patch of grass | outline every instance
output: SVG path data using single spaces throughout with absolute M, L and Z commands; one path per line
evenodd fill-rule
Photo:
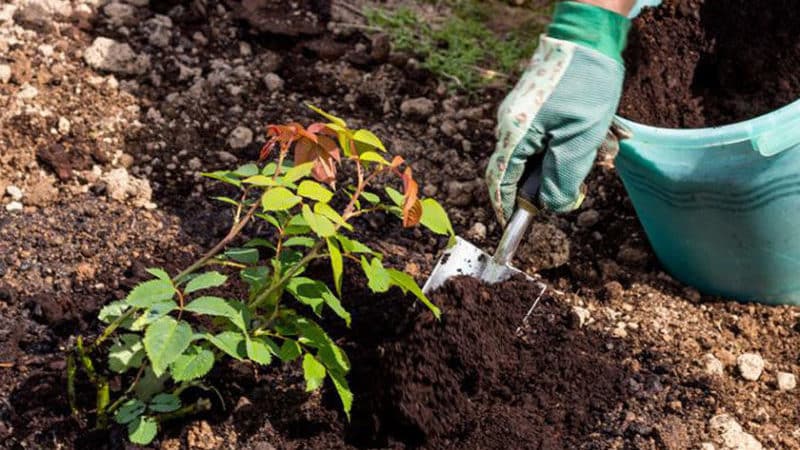
M 392 39 L 395 48 L 420 55 L 424 67 L 447 81 L 450 87 L 471 92 L 498 77 L 517 75 L 521 61 L 530 57 L 538 42 L 538 34 L 542 32 L 542 25 L 527 23 L 502 35 L 492 31 L 487 25 L 498 12 L 485 2 L 474 0 L 453 0 L 448 3 L 453 14 L 436 24 L 432 25 L 421 21 L 410 7 L 401 7 L 391 11 L 383 9 L 370 9 L 365 12 L 368 23 L 385 31 Z M 542 15 L 550 12 L 542 10 Z

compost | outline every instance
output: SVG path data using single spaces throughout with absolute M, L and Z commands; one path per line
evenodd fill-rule
M 745 0 L 666 0 L 659 8 L 646 8 L 634 22 L 625 56 L 627 75 L 619 111 L 622 116 L 646 124 L 672 128 L 693 128 L 722 125 L 748 119 L 769 112 L 800 98 L 800 74 L 797 69 L 800 62 L 800 16 L 794 13 L 800 4 L 797 0 L 775 0 L 754 2 Z

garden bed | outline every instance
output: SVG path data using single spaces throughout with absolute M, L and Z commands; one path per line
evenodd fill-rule
M 162 266 L 172 272 L 180 270 L 225 234 L 228 224 L 222 206 L 207 199 L 226 192 L 216 183 L 198 178 L 196 172 L 228 168 L 257 158 L 263 124 L 310 119 L 303 102 L 312 102 L 376 132 L 392 149 L 412 162 L 422 192 L 445 203 L 458 234 L 489 250 L 500 238 L 481 179 L 491 147 L 494 110 L 504 90 L 488 88 L 470 97 L 451 94 L 406 54 L 380 52 L 381 41 L 345 25 L 312 37 L 255 34 L 224 5 L 207 1 L 205 13 L 190 5 L 172 11 L 169 46 L 154 45 L 146 28 L 116 23 L 102 9 L 89 17 L 53 18 L 49 26 L 33 21 L 0 22 L 0 29 L 19 38 L 4 57 L 13 69 L 10 83 L 0 83 L 0 98 L 10 99 L 8 111 L 0 120 L 0 185 L 15 184 L 24 191 L 22 212 L 7 212 L 10 196 L 2 198 L 0 229 L 0 448 L 125 448 L 124 429 L 94 434 L 71 419 L 66 399 L 64 351 L 78 334 L 95 335 L 97 310 L 148 277 L 145 267 Z M 356 396 L 351 424 L 347 424 L 332 388 L 326 384 L 321 393 L 307 394 L 298 365 L 259 367 L 234 362 L 216 367 L 209 378 L 225 399 L 212 412 L 170 423 L 151 448 L 299 449 L 304 448 L 482 448 L 603 448 L 683 449 L 725 440 L 719 417 L 726 414 L 767 448 L 798 448 L 796 393 L 777 388 L 778 372 L 800 373 L 797 308 L 740 304 L 704 297 L 661 272 L 609 160 L 602 156 L 589 179 L 589 195 L 581 210 L 572 215 L 539 217 L 518 263 L 523 269 L 536 269 L 549 288 L 521 336 L 515 333 L 539 291 L 517 280 L 488 288 L 468 279 L 456 280 L 431 297 L 444 311 L 440 323 L 394 291 L 378 297 L 362 292 L 357 274 L 346 273 L 343 291 L 354 322 L 349 330 L 339 324 L 331 333 L 352 358 L 351 386 Z M 364 241 L 386 253 L 386 263 L 426 278 L 444 241 L 413 230 L 387 234 L 384 218 L 367 222 Z M 81 55 L 97 36 L 108 36 L 152 57 L 150 69 L 141 74 L 122 74 L 88 68 Z M 109 172 L 122 168 L 135 178 L 149 181 L 155 210 L 128 195 L 115 200 Z M 745 352 L 757 352 L 767 363 L 757 382 L 742 379 L 735 359 Z M 360 18 L 334 2 L 333 20 L 348 24 Z M 134 16 L 141 24 L 154 17 L 150 9 L 135 7 Z M 257 137 L 240 147 L 242 134 L 233 131 L 241 125 Z M 58 131 L 60 116 L 72 123 L 67 132 Z M 48 44 L 64 60 L 46 56 Z M 45 148 L 65 158 L 49 158 Z

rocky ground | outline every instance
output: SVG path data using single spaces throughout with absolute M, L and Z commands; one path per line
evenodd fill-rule
M 490 87 L 471 96 L 452 94 L 410 55 L 392 51 L 385 34 L 363 34 L 359 3 L 298 0 L 280 8 L 277 1 L 7 0 L 0 5 L 0 444 L 12 448 L 73 446 L 44 421 L 48 395 L 57 395 L 36 383 L 43 374 L 57 378 L 63 367 L 61 352 L 76 332 L 91 330 L 98 306 L 123 295 L 152 264 L 178 269 L 226 231 L 226 212 L 208 198 L 221 189 L 197 174 L 253 160 L 264 139 L 264 124 L 294 120 L 307 122 L 312 116 L 303 103 L 310 102 L 372 130 L 413 165 L 424 194 L 439 199 L 447 207 L 458 233 L 489 249 L 499 238 L 481 179 L 492 145 L 493 113 L 504 87 Z M 800 431 L 795 374 L 800 373 L 800 309 L 739 304 L 705 297 L 661 272 L 614 170 L 611 155 L 602 155 L 591 177 L 589 197 L 580 211 L 570 215 L 538 218 L 518 264 L 541 275 L 554 299 L 572 309 L 577 326 L 605 335 L 608 346 L 623 345 L 633 350 L 623 363 L 634 373 L 644 369 L 648 376 L 626 380 L 631 397 L 620 403 L 586 448 L 729 449 L 800 448 Z M 169 430 L 160 448 L 305 448 L 307 444 L 270 407 L 247 438 L 231 419 L 200 420 Z M 380 224 L 373 224 L 373 241 L 387 252 L 389 260 L 402 265 L 412 254 L 419 281 L 424 280 L 436 258 L 437 241 L 412 234 L 399 243 L 379 242 Z M 22 390 L 40 390 L 45 401 L 23 406 L 14 398 Z M 320 399 L 303 399 L 306 410 Z

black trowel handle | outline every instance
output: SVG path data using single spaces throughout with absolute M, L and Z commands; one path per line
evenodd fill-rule
M 536 212 L 537 198 L 542 182 L 542 169 L 544 156 L 544 152 L 533 155 L 529 158 L 526 164 L 525 169 L 518 188 L 518 192 L 517 207 L 527 209 Z

